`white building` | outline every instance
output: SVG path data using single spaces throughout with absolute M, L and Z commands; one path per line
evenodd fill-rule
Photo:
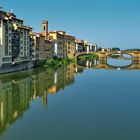
M 86 52 L 96 52 L 97 50 L 97 45 L 95 44 L 91 44 L 87 43 L 86 46 Z

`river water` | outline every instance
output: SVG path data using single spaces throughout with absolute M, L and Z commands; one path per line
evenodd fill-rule
M 86 67 L 71 64 L 65 67 L 62 67 L 57 70 L 47 69 L 41 69 L 31 70 L 27 72 L 20 72 L 16 74 L 9 74 L 4 76 L 0 76 L 0 140 L 134 140 L 140 140 L 140 134 L 139 132 L 140 128 L 140 75 L 139 64 L 134 65 L 127 61 L 120 61 L 123 63 L 118 66 L 120 62 L 116 62 L 113 60 L 109 60 L 107 66 L 102 65 L 96 67 L 94 62 L 93 67 L 84 66 Z M 122 64 L 125 64 L 126 67 L 124 68 Z M 85 62 L 84 64 L 89 64 L 89 62 Z M 113 67 L 109 66 L 113 65 Z

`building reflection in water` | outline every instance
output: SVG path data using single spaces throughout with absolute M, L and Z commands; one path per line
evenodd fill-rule
M 47 107 L 48 100 L 47 98 L 48 94 L 56 94 L 58 91 L 63 90 L 68 86 L 69 86 L 75 82 L 75 75 L 76 77 L 78 73 L 83 73 L 84 69 L 83 67 L 77 66 L 75 64 L 71 64 L 65 67 L 62 67 L 55 71 L 56 70 L 48 69 L 38 69 L 27 72 L 20 72 L 16 74 L 11 74 L 3 76 L 0 76 L 0 134 L 2 134 L 6 129 L 7 128 L 19 118 L 22 117 L 24 112 L 30 107 L 30 103 L 34 100 L 39 99 L 37 98 L 42 98 L 42 101 L 43 107 Z M 97 60 L 95 60 L 91 62 L 81 62 L 81 65 L 89 67 L 92 66 L 99 66 L 104 68 L 104 63 L 100 64 Z M 138 68 L 138 63 L 136 68 Z
M 42 105 L 46 107 L 48 102 L 47 97 L 48 94 L 55 94 L 59 91 L 64 89 L 65 87 L 70 85 L 74 83 L 76 73 L 84 71 L 80 68 L 76 68 L 74 64 L 67 65 L 69 66 L 59 68 L 57 71 L 50 69 L 37 69 L 33 71 L 27 72 L 21 72 L 17 74 L 11 74 L 3 76 L 0 77 L 0 134 L 1 134 L 14 122 L 19 118 L 22 117 L 23 113 L 30 107 L 30 103 L 34 100 L 39 99 L 37 98 L 42 98 Z
M 43 107 L 46 107 L 48 103 L 48 94 L 56 94 L 58 91 L 63 90 L 68 86 L 69 86 L 75 82 L 75 76 L 77 76 L 77 74 L 83 73 L 84 69 L 84 67 L 78 66 L 74 64 L 71 64 L 65 67 L 62 67 L 55 71 L 56 70 L 48 69 L 38 69 L 26 72 L 20 72 L 16 74 L 12 74 L 1 76 L 0 77 L 0 134 L 2 134 L 6 129 L 7 128 L 19 118 L 22 117 L 24 112 L 29 108 L 32 101 L 42 97 L 42 101 Z M 95 60 L 91 62 L 81 62 L 81 65 L 89 67 L 92 66 L 99 66 L 99 68 L 107 68 L 106 63 L 104 66 L 104 63 L 100 63 L 96 60 Z M 133 64 L 133 65 L 128 68 L 140 68 L 140 64 Z
M 89 67 L 96 67 L 99 63 L 98 59 L 94 59 L 96 60 L 90 60 L 92 61 L 89 60 L 79 61 L 76 63 L 80 66 Z

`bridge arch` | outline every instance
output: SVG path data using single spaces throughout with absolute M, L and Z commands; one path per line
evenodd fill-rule
M 85 52 L 79 52 L 81 53 L 77 53 L 75 57 L 76 59 L 77 60 L 79 56 L 86 55 L 93 55 L 97 57 L 98 59 L 100 57 L 98 53 L 94 52 L 87 52 L 89 53 Z
M 107 58 L 113 55 L 127 55 L 131 56 L 131 59 L 134 57 L 132 53 L 128 53 L 122 52 L 118 53 L 120 52 L 111 52 L 107 54 L 106 57 Z

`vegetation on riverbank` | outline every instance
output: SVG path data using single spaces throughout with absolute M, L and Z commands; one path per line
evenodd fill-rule
M 42 67 L 42 66 L 46 68 L 51 68 L 56 69 L 62 66 L 67 65 L 73 62 L 75 62 L 75 60 L 74 59 L 70 59 L 66 57 L 64 58 L 54 57 L 54 58 L 47 60 L 44 62 L 40 63 L 35 67 Z M 84 55 L 82 55 L 78 57 L 78 60 L 81 61 L 91 61 L 97 59 L 97 56 L 96 55 L 86 54 Z
M 86 54 L 82 54 L 84 55 L 80 55 L 78 58 L 78 60 L 83 61 L 84 61 L 87 60 L 85 61 L 89 60 L 89 61 L 97 59 L 97 56 L 96 55 Z
M 136 48 L 132 49 L 126 49 L 123 51 L 140 51 L 140 49 L 139 48 Z
M 54 57 L 53 59 L 47 60 L 44 66 L 47 67 L 59 68 L 60 67 L 63 65 L 66 65 L 73 61 L 74 60 L 72 60 L 68 58 L 62 58 Z

